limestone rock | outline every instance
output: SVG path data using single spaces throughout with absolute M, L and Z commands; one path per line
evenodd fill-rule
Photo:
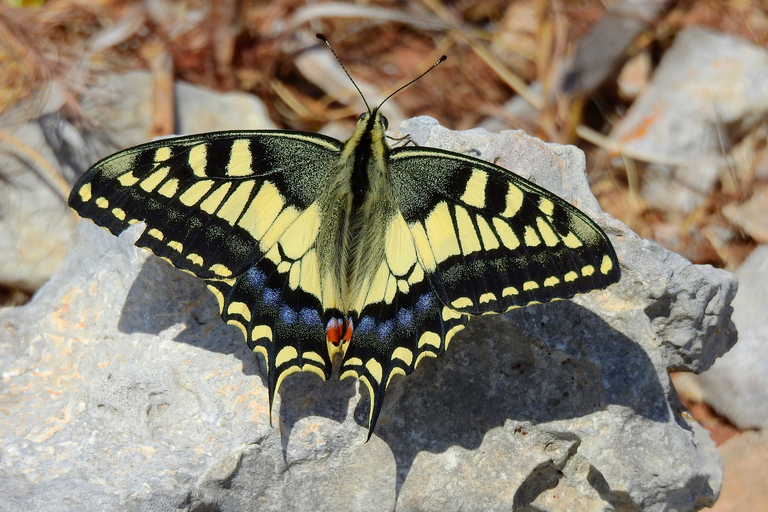
M 720 414 L 725 416 L 735 425 L 743 429 L 764 429 L 768 427 L 768 357 L 765 352 L 768 345 L 768 321 L 765 314 L 765 308 L 768 303 L 768 246 L 764 245 L 754 250 L 736 273 L 740 280 L 740 288 L 734 300 L 735 311 L 732 319 L 739 329 L 741 341 L 704 373 L 697 376 L 697 382 L 702 386 L 704 400 L 708 403 Z
M 107 510 L 335 510 L 346 511 L 598 510 L 691 511 L 713 503 L 721 483 L 721 463 L 708 434 L 683 412 L 668 378 L 668 368 L 702 371 L 735 342 L 736 333 L 728 317 L 737 281 L 727 272 L 693 264 L 631 233 L 623 224 L 600 212 L 586 185 L 583 154 L 575 148 L 543 143 L 520 132 L 447 132 L 430 119 L 420 117 L 401 128 L 420 144 L 436 142 L 510 167 L 578 205 L 605 229 L 615 245 L 624 272 L 619 284 L 577 298 L 474 319 L 440 358 L 427 360 L 410 376 L 392 382 L 374 437 L 366 444 L 367 398 L 360 400 L 355 380 L 321 382 L 315 374 L 295 374 L 286 379 L 276 400 L 271 427 L 262 366 L 246 347 L 238 330 L 219 321 L 216 302 L 202 283 L 132 245 L 143 226 L 137 224 L 117 239 L 86 221 L 77 226 L 65 264 L 25 307 L 0 310 L 0 370 L 4 379 L 0 403 L 0 490 L 6 510 Z

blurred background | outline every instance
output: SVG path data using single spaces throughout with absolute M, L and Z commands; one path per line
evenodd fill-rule
M 450 129 L 521 129 L 548 142 L 578 145 L 586 154 L 590 184 L 603 209 L 640 234 L 692 260 L 736 272 L 742 284 L 733 308 L 741 341 L 703 377 L 674 374 L 675 383 L 690 412 L 712 433 L 725 461 L 723 495 L 713 510 L 768 510 L 768 438 L 763 432 L 768 423 L 768 320 L 768 234 L 768 2 L 756 0 L 483 0 L 385 0 L 352 2 L 111 0 L 5 1 L 0 6 L 0 306 L 20 307 L 48 280 L 63 259 L 69 234 L 78 217 L 65 206 L 70 187 L 84 170 L 108 153 L 164 135 L 220 130 L 279 128 L 322 132 L 345 139 L 365 105 L 330 53 L 314 34 L 326 35 L 372 106 L 428 68 L 444 53 L 448 60 L 390 100 L 384 109 L 392 128 L 409 116 L 430 115 Z

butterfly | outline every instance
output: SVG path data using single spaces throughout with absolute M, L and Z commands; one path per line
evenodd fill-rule
M 604 288 L 620 279 L 618 258 L 606 234 L 584 213 L 552 193 L 499 166 L 451 151 L 408 145 L 391 148 L 386 139 L 387 120 L 380 111 L 382 104 L 361 114 L 351 138 L 345 141 L 314 133 L 275 130 L 215 132 L 154 141 L 121 151 L 94 164 L 75 184 L 68 201 L 75 211 L 116 235 L 140 221 L 147 227 L 135 243 L 204 281 L 217 300 L 223 321 L 239 327 L 250 349 L 264 356 L 270 408 L 284 378 L 297 371 L 312 372 L 324 379 L 331 377 L 335 357 L 340 359 L 340 378 L 357 377 L 370 395 L 369 439 L 375 427 L 387 388 L 396 375 L 410 375 L 425 358 L 439 356 L 472 315 L 496 313 Z

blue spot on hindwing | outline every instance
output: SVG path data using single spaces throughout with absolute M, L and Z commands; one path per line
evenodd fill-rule
M 375 320 L 369 316 L 364 316 L 360 321 L 358 327 L 357 325 L 357 330 L 362 334 L 366 334 L 372 332 L 375 326 Z
M 290 325 L 296 323 L 298 316 L 295 310 L 288 306 L 284 305 L 280 308 L 280 320 L 285 324 Z
M 322 325 L 322 320 L 318 311 L 314 309 L 310 308 L 303 308 L 299 313 L 299 321 L 304 324 L 309 326 L 313 326 Z
M 276 306 L 280 298 L 280 291 L 276 289 L 270 288 L 264 288 L 262 295 L 262 299 L 265 305 L 272 306 Z
M 377 334 L 381 340 L 385 340 L 391 334 L 394 329 L 394 322 L 391 320 L 386 320 L 380 324 L 377 328 Z
M 255 288 L 260 289 L 265 285 L 267 277 L 265 273 L 256 267 L 251 267 L 247 272 L 248 281 L 250 285 L 254 286 Z
M 398 322 L 401 327 L 406 329 L 410 328 L 413 322 L 413 318 L 414 316 L 412 310 L 409 308 L 402 308 L 398 311 L 397 316 Z
M 428 293 L 420 296 L 415 305 L 415 307 L 417 314 L 422 315 L 426 313 L 434 307 L 434 298 L 432 293 Z

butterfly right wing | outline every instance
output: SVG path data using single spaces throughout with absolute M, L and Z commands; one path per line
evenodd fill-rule
M 300 132 L 254 131 L 213 133 L 161 140 L 121 151 L 97 163 L 79 179 L 70 196 L 69 205 L 80 214 L 117 235 L 133 223 L 144 222 L 147 227 L 136 243 L 181 269 L 205 280 L 218 301 L 223 320 L 240 327 L 251 350 L 262 353 L 267 361 L 270 404 L 283 377 L 297 370 L 313 371 L 325 379 L 332 373 L 324 326 L 335 313 L 327 307 L 330 292 L 321 289 L 316 248 L 317 233 L 324 220 L 317 200 L 337 171 L 337 164 L 343 145 L 333 138 Z

